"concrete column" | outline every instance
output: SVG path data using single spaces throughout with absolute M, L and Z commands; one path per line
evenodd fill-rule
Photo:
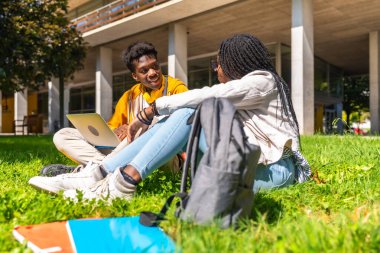
M 59 79 L 55 78 L 48 82 L 48 125 L 49 133 L 55 133 L 59 128 Z
M 97 52 L 96 73 L 96 82 L 95 86 L 96 102 L 96 112 L 100 114 L 107 122 L 112 115 L 112 49 L 104 47 L 99 47 Z
M 24 91 L 22 91 L 14 93 L 14 119 L 17 120 L 22 120 L 25 118 L 23 117 L 27 115 L 27 98 L 28 94 L 27 93 L 27 89 L 24 89 Z
M 380 134 L 380 100 L 379 102 L 380 96 L 380 38 L 379 31 L 374 31 L 369 33 L 369 66 L 370 98 L 370 105 L 371 127 L 371 134 Z
M 187 74 L 187 29 L 185 26 L 178 24 L 169 24 L 169 38 L 168 67 L 168 75 L 182 80 L 186 85 L 188 81 Z
M 313 5 L 312 0 L 292 0 L 292 17 L 291 40 L 291 89 L 293 104 L 299 124 L 301 134 L 314 134 L 314 57 L 313 24 Z

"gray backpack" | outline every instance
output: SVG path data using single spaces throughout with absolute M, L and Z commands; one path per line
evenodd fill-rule
M 140 223 L 149 226 L 157 225 L 163 219 L 168 208 L 175 197 L 179 197 L 181 201 L 177 204 L 176 216 L 187 221 L 192 221 L 199 224 L 206 224 L 216 220 L 222 228 L 236 225 L 238 219 L 250 216 L 253 202 L 253 185 L 256 168 L 260 154 L 260 148 L 247 142 L 242 123 L 237 116 L 236 108 L 226 99 L 212 98 L 206 100 L 198 106 L 192 118 L 192 126 L 186 152 L 187 158 L 184 164 L 180 192 L 170 196 L 159 214 L 144 212 L 140 214 Z M 201 128 L 204 132 L 208 148 L 197 165 L 197 159 L 199 139 Z M 187 193 L 189 169 L 190 171 L 191 186 L 190 193 Z

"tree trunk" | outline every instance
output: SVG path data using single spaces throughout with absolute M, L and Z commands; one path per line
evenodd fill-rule
M 347 120 L 346 124 L 347 122 L 347 127 L 349 131 L 351 129 L 350 124 L 350 118 L 351 110 L 346 110 Z
M 59 118 L 59 127 L 60 129 L 64 127 L 64 78 L 63 73 L 60 69 L 59 76 L 59 103 L 60 107 L 59 112 L 60 113 Z

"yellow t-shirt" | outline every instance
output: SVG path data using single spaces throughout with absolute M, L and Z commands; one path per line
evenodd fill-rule
M 143 109 L 144 100 L 149 104 L 156 100 L 158 98 L 162 96 L 164 91 L 166 79 L 167 79 L 167 96 L 184 92 L 188 90 L 187 86 L 181 81 L 177 79 L 167 76 L 163 77 L 162 85 L 160 89 L 151 91 L 151 93 L 146 92 L 144 86 L 140 83 L 135 85 L 130 89 L 125 92 L 119 100 L 116 106 L 115 111 L 108 123 L 111 129 L 115 129 L 124 124 L 129 124 L 135 117 L 137 112 Z

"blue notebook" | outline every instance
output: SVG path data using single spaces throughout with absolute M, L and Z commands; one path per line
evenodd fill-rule
M 144 226 L 139 223 L 139 216 L 134 217 L 107 218 L 93 219 L 86 219 L 70 220 L 66 222 L 55 222 L 51 223 L 16 227 L 13 232 L 14 236 L 23 244 L 26 240 L 29 247 L 38 252 L 41 250 L 45 252 L 69 252 L 84 253 L 91 252 L 102 253 L 125 252 L 132 252 L 137 253 L 141 252 L 150 253 L 171 253 L 175 252 L 175 243 L 158 227 L 148 227 Z
M 84 252 L 96 252 L 100 253 L 119 252 L 147 252 L 151 253 L 166 252 L 174 252 L 175 248 L 174 244 L 170 238 L 158 227 L 147 227 L 140 224 L 138 215 L 137 217 L 110 218 L 90 220 L 69 220 L 68 223 L 74 243 L 75 247 L 74 251 L 79 253 Z

